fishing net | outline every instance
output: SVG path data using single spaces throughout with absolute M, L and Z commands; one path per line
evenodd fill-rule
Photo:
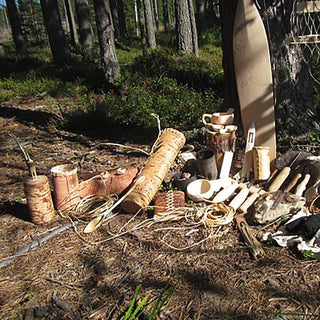
M 320 1 L 318 0 L 309 1 L 295 0 L 293 4 L 293 9 L 290 16 L 291 30 L 291 44 L 294 46 L 299 46 L 302 53 L 302 59 L 309 67 L 310 74 L 314 81 L 314 88 L 316 95 L 315 104 L 320 103 L 319 99 L 320 93 L 320 71 L 318 67 L 320 59 Z
M 298 45 L 302 47 L 303 51 L 305 51 L 304 58 L 306 63 L 310 62 L 315 58 L 319 61 L 320 53 L 319 55 L 320 43 L 320 0 L 307 1 L 295 0 L 294 3 L 293 8 L 290 19 L 291 27 L 292 45 Z

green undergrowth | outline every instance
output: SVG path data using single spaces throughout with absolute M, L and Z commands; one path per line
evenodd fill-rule
M 146 128 L 155 127 L 156 123 L 149 115 L 153 113 L 159 116 L 163 127 L 168 127 L 185 128 L 199 126 L 202 113 L 213 110 L 221 103 L 221 99 L 217 95 L 214 90 L 209 90 L 200 92 L 185 85 L 178 84 L 177 80 L 165 76 L 152 77 L 132 83 L 127 80 L 121 83 L 121 94 L 113 93 L 105 95 L 95 109 L 104 117 L 112 118 L 118 122 L 125 124 L 135 125 Z
M 52 63 L 48 57 L 49 51 L 47 47 L 32 48 L 29 59 L 23 62 L 16 62 L 14 58 L 0 59 L 0 102 L 17 99 L 27 99 L 37 97 L 68 98 L 68 103 L 72 105 L 67 107 L 60 100 L 59 107 L 63 112 L 63 126 L 74 126 L 74 121 L 78 123 L 92 121 L 96 123 L 111 119 L 116 123 L 147 128 L 157 128 L 157 123 L 150 114 L 158 114 L 163 127 L 187 128 L 201 126 L 200 117 L 203 112 L 213 112 L 221 107 L 223 87 L 222 54 L 221 47 L 209 43 L 218 35 L 212 32 L 200 49 L 200 58 L 189 54 L 180 55 L 176 53 L 174 34 L 172 30 L 166 34 L 161 32 L 156 35 L 162 46 L 158 49 L 149 51 L 147 56 L 142 56 L 139 39 L 133 38 L 117 43 L 117 52 L 121 68 L 121 74 L 113 85 L 107 85 L 97 59 L 91 63 L 84 63 L 77 54 L 73 52 L 73 59 L 67 64 L 58 66 Z
M 63 81 L 60 79 L 47 77 L 39 75 L 35 70 L 31 70 L 21 74 L 12 73 L 9 77 L 4 79 L 0 79 L 0 102 L 8 100 L 15 98 L 27 98 L 43 96 L 54 96 L 52 97 L 64 96 L 73 97 L 85 94 L 87 91 L 85 87 L 79 83 Z
M 138 285 L 132 298 L 130 305 L 126 311 L 123 320 L 134 320 L 142 318 L 147 318 L 149 320 L 157 319 L 160 313 L 162 308 L 170 304 L 174 293 L 174 287 L 169 285 L 165 287 L 157 297 L 151 300 L 150 293 L 146 294 L 142 299 L 139 296 L 142 286 Z
M 149 115 L 153 113 L 159 115 L 163 127 L 172 127 L 180 129 L 184 129 L 201 126 L 201 115 L 206 112 L 214 112 L 222 105 L 223 79 L 223 74 L 221 65 L 222 57 L 221 49 L 212 49 L 216 53 L 211 55 L 210 60 L 208 50 L 200 53 L 206 56 L 206 60 L 189 55 L 179 55 L 167 49 L 158 49 L 149 52 L 147 56 L 138 56 L 131 65 L 123 69 L 117 83 L 118 89 L 104 95 L 94 109 L 102 117 L 111 118 L 120 123 L 139 126 L 145 128 L 155 127 L 157 122 Z
M 222 53 L 220 48 L 212 48 L 212 52 L 209 58 L 207 49 L 200 57 L 196 57 L 190 54 L 178 55 L 167 50 L 158 49 L 153 51 L 146 56 L 137 58 L 132 66 L 132 73 L 134 76 L 155 77 L 153 76 L 160 77 L 165 76 L 176 80 L 180 84 L 185 84 L 193 88 L 200 90 L 210 89 L 221 91 L 223 84 Z

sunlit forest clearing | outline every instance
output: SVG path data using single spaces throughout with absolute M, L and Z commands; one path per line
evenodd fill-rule
M 89 319 L 128 320 L 193 319 L 317 319 L 320 315 L 318 234 L 316 228 L 320 206 L 319 186 L 320 98 L 319 44 L 320 12 L 317 1 L 176 0 L 0 0 L 0 318 L 32 320 Z M 311 213 L 301 218 L 299 236 L 314 235 L 315 247 L 281 246 L 271 235 L 282 228 L 296 212 Z M 259 28 L 248 36 L 247 32 L 258 20 Z M 258 135 L 268 126 L 266 142 Z M 243 19 L 244 8 L 249 8 L 250 20 Z M 244 205 L 249 198 L 254 199 L 250 204 Z M 311 198 L 304 196 L 311 189 Z M 308 225 L 309 217 L 316 218 Z M 275 158 L 270 160 L 272 148 Z

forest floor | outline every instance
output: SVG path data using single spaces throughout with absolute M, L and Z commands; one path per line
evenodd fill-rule
M 145 298 L 149 308 L 140 318 L 151 319 L 150 312 L 162 298 L 165 303 L 156 319 L 320 319 L 319 262 L 307 258 L 300 259 L 287 249 L 268 244 L 264 246 L 265 258 L 253 260 L 247 247 L 243 245 L 242 239 L 234 221 L 228 225 L 214 229 L 201 226 L 194 227 L 181 222 L 160 222 L 134 230 L 137 225 L 146 222 L 146 213 L 134 216 L 120 212 L 111 222 L 103 224 L 96 232 L 86 235 L 82 232 L 87 223 L 81 222 L 74 228 L 69 228 L 32 250 L 15 258 L 12 263 L 0 269 L 0 319 L 123 319 L 132 301 L 135 290 L 141 285 L 136 306 Z M 35 240 L 50 233 L 55 227 L 69 224 L 70 220 L 57 215 L 56 221 L 50 226 L 35 225 L 29 219 L 23 188 L 23 182 L 28 174 L 24 160 L 13 139 L 8 136 L 9 132 L 15 134 L 36 162 L 38 173 L 50 176 L 50 168 L 58 164 L 77 163 L 81 173 L 103 171 L 124 166 L 141 167 L 147 158 L 144 154 L 129 153 L 124 149 L 106 147 L 101 143 L 114 142 L 150 150 L 157 133 L 148 134 L 128 129 L 109 127 L 103 132 L 89 132 L 75 133 L 58 129 L 52 125 L 56 116 L 42 106 L 41 98 L 33 101 L 5 102 L 0 109 L 0 264 L 4 262 L 21 248 Z M 113 237 L 121 228 L 127 231 L 123 236 Z

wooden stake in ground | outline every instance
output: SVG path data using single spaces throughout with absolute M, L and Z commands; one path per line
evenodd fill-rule
M 29 171 L 30 174 L 33 179 L 37 179 L 36 166 L 34 161 L 32 160 L 27 151 L 26 152 L 20 143 L 17 138 L 14 134 L 9 133 L 9 136 L 13 138 L 19 147 L 22 152 L 25 159 L 25 161 L 28 167 Z

